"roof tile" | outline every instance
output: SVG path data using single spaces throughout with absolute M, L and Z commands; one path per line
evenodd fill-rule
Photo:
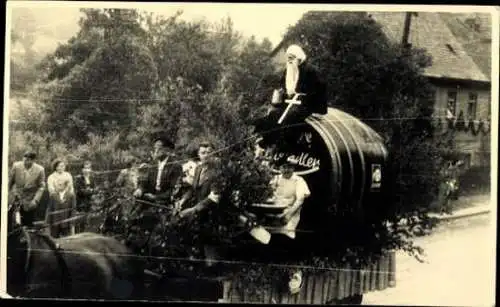
M 439 13 L 423 12 L 419 12 L 417 16 L 413 16 L 410 31 L 409 40 L 413 47 L 426 49 L 433 59 L 432 66 L 426 68 L 424 74 L 428 76 L 452 78 L 479 81 L 489 81 L 489 78 L 482 72 L 457 39 L 452 33 L 445 22 L 439 15 Z M 368 12 L 381 26 L 384 32 L 390 40 L 399 42 L 402 38 L 404 25 L 405 12 Z

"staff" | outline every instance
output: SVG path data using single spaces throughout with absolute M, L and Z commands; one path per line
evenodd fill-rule
M 292 99 L 286 99 L 285 101 L 288 105 L 287 107 L 281 116 L 278 121 L 278 124 L 281 124 L 285 118 L 289 111 L 293 105 L 301 105 L 301 101 L 297 99 L 301 96 L 303 96 L 306 94 L 300 93 L 296 93 L 293 97 Z

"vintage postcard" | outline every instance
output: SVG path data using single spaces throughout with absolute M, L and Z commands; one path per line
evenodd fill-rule
M 485 6 L 417 6 L 308 4 L 83 2 L 17 1 L 7 2 L 0 237 L 0 298 L 5 299 L 29 298 L 224 303 L 478 306 L 494 304 L 495 291 L 498 125 L 499 9 Z

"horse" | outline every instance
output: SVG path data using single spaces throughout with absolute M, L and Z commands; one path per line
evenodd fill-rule
M 63 238 L 55 239 L 37 229 L 28 229 L 24 227 L 17 227 L 8 234 L 7 292 L 14 297 L 39 298 L 86 299 L 127 300 L 142 299 L 144 284 L 144 270 L 140 260 L 134 257 L 130 250 L 116 239 L 93 233 L 82 233 Z

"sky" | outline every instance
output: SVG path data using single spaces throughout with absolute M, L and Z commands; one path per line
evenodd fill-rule
M 259 41 L 267 37 L 275 47 L 280 41 L 288 26 L 295 24 L 308 9 L 308 7 L 297 5 L 277 5 L 233 4 L 199 3 L 192 4 L 182 3 L 166 3 L 161 4 L 138 6 L 142 9 L 166 16 L 172 16 L 178 9 L 183 11 L 183 19 L 187 20 L 206 19 L 212 22 L 217 22 L 228 16 L 232 18 L 235 29 L 246 36 L 254 35 Z M 37 38 L 34 45 L 34 49 L 43 53 L 52 52 L 56 48 L 58 43 L 63 43 L 76 34 L 79 28 L 78 21 L 81 15 L 79 6 L 65 4 L 63 7 L 60 3 L 56 6 L 36 6 L 32 4 L 27 7 L 16 7 L 12 9 L 12 18 L 29 13 L 35 21 L 37 32 Z
M 234 3 L 193 3 L 177 2 L 163 3 L 103 2 L 60 1 L 56 2 L 44 1 L 9 1 L 8 5 L 12 7 L 12 14 L 13 18 L 21 12 L 30 11 L 36 23 L 37 33 L 34 49 L 42 53 L 46 53 L 54 51 L 58 44 L 66 41 L 79 30 L 78 21 L 81 15 L 79 11 L 80 7 L 131 7 L 149 11 L 166 16 L 171 16 L 178 10 L 184 10 L 183 19 L 190 20 L 204 18 L 212 22 L 216 22 L 227 16 L 231 17 L 236 30 L 247 36 L 254 35 L 259 41 L 267 37 L 275 47 L 280 41 L 289 26 L 295 24 L 307 10 L 345 10 L 346 6 L 302 4 Z M 464 8 L 456 5 L 447 8 L 442 6 L 422 7 L 389 6 L 369 5 L 370 10 L 395 10 L 403 11 L 411 9 L 420 10 L 435 10 L 439 9 L 447 11 L 458 10 L 464 11 Z M 349 10 L 367 10 L 366 4 L 363 9 L 358 5 L 348 7 Z

